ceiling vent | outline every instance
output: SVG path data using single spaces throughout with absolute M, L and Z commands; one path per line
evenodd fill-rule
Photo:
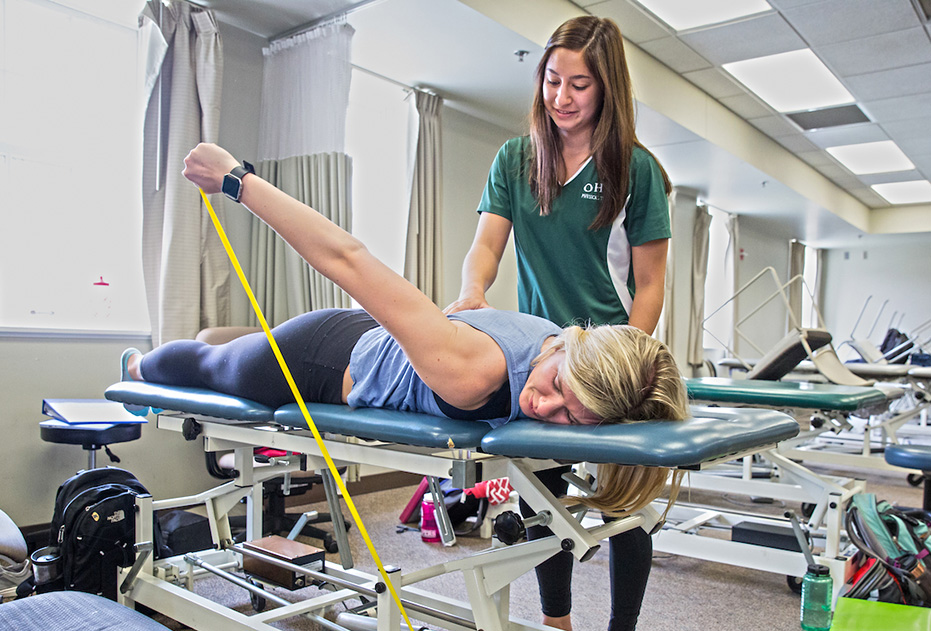
M 931 0 L 912 0 L 920 17 L 925 23 L 931 23 Z
M 870 120 L 858 106 L 854 104 L 786 114 L 788 118 L 805 131 L 869 122 Z

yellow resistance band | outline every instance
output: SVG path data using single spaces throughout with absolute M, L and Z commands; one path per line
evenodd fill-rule
M 409 619 L 397 593 L 378 555 L 356 508 L 342 479 L 304 402 L 258 303 L 245 276 L 223 228 L 206 194 L 199 188 L 200 193 L 229 258 L 248 297 L 255 313 L 267 337 L 273 352 L 288 383 L 308 427 L 311 431 L 329 468 L 365 543 L 385 583 L 410 630 L 414 628 Z

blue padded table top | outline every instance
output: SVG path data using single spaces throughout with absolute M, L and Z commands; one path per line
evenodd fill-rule
M 687 388 L 690 399 L 694 400 L 769 407 L 793 407 L 811 409 L 842 411 L 855 411 L 867 406 L 884 402 L 888 399 L 881 390 L 871 387 L 847 386 L 831 384 L 720 378 L 716 377 L 686 379 Z
M 376 408 L 351 408 L 347 406 L 315 403 L 306 405 L 311 417 L 319 431 L 430 448 L 478 449 L 483 437 L 492 427 L 481 421 L 463 421 L 423 414 Z M 307 428 L 306 422 L 297 404 L 287 404 L 275 412 L 275 421 L 282 425 L 298 428 Z
M 486 434 L 481 444 L 484 452 L 503 456 L 671 467 L 692 467 L 702 463 L 772 444 L 795 436 L 799 431 L 798 423 L 788 415 L 771 410 L 692 406 L 692 418 L 680 421 L 663 420 L 576 426 L 550 424 L 527 420 L 513 421 Z
M 528 420 L 512 422 L 495 429 L 480 421 L 461 421 L 429 415 L 374 408 L 353 409 L 343 405 L 307 404 L 308 410 L 319 431 L 431 448 L 477 449 L 495 455 L 574 461 L 607 462 L 653 466 L 688 467 L 755 448 L 771 445 L 796 435 L 800 428 L 790 416 L 771 410 L 692 407 L 694 417 L 681 421 L 651 421 L 591 426 L 563 426 Z M 107 389 L 105 396 L 111 400 L 236 421 L 272 422 L 294 428 L 307 428 L 297 403 L 286 405 L 276 410 L 251 401 L 202 389 L 167 386 L 143 382 L 120 382 Z
M 249 400 L 205 389 L 163 385 L 148 382 L 126 381 L 113 384 L 105 390 L 105 397 L 110 400 L 131 404 L 149 406 L 166 410 L 182 412 L 238 421 L 253 422 L 274 422 L 274 408 Z

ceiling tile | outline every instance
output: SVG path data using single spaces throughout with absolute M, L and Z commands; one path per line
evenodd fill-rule
M 861 107 L 873 120 L 892 121 L 907 120 L 926 116 L 931 110 L 931 93 L 925 93 L 901 97 L 864 102 Z
M 814 52 L 840 77 L 846 77 L 905 66 L 931 62 L 931 47 L 924 29 L 919 27 L 905 30 L 852 40 L 835 44 L 816 47 Z
M 931 92 L 931 63 L 930 63 L 852 76 L 844 78 L 844 83 L 857 99 L 861 101 L 869 101 Z
M 770 115 L 762 117 L 749 119 L 749 122 L 769 136 L 776 137 L 800 134 L 800 129 L 780 115 Z
M 871 209 L 888 207 L 890 205 L 871 188 L 853 188 L 848 191 L 850 193 L 860 201 Z
M 885 123 L 881 126 L 893 141 L 909 156 L 925 154 L 931 151 L 931 115 L 926 117 L 907 121 L 900 121 Z
M 931 113 L 930 109 L 923 118 L 904 121 L 894 121 L 882 123 L 882 127 L 893 139 L 910 135 L 918 139 L 927 140 L 931 141 Z M 926 152 L 931 149 L 931 142 L 926 145 Z
M 816 151 L 817 146 L 815 145 L 802 134 L 775 137 L 774 139 L 781 145 L 793 153 Z
M 719 99 L 724 97 L 733 96 L 744 93 L 745 89 L 741 86 L 728 74 L 717 68 L 709 68 L 685 73 L 682 76 L 696 85 L 711 96 Z
M 757 118 L 772 114 L 773 110 L 764 104 L 758 99 L 748 93 L 718 99 L 721 103 L 743 118 L 748 119 Z
M 672 36 L 641 43 L 643 50 L 678 73 L 693 71 L 710 67 L 708 61 L 678 39 Z
M 882 183 L 898 182 L 902 182 L 918 180 L 923 178 L 917 170 L 910 170 L 906 171 L 901 171 L 884 173 L 870 174 L 866 174 L 858 176 L 862 182 L 869 186 Z
M 825 1 L 792 8 L 786 7 L 783 13 L 786 19 L 810 45 L 815 46 L 841 42 L 878 34 L 897 31 L 920 25 L 911 0 L 825 0 Z
M 670 36 L 672 32 L 670 28 L 637 5 L 625 0 L 610 0 L 605 2 L 581 4 L 593 15 L 614 20 L 618 25 L 625 39 L 638 44 L 652 40 Z
M 858 178 L 845 168 L 836 163 L 817 167 L 817 170 L 823 175 L 840 186 L 848 189 L 862 186 L 863 184 Z
M 816 150 L 814 151 L 803 151 L 796 154 L 797 156 L 808 164 L 817 167 L 824 166 L 830 164 L 835 164 L 835 160 L 823 150 Z
M 793 8 L 822 1 L 823 0 L 767 0 L 769 4 L 775 8 L 780 10 Z
M 737 21 L 720 26 L 700 29 L 680 34 L 680 38 L 709 61 L 716 65 L 805 48 L 806 44 L 782 17 L 777 13 L 769 13 L 758 17 Z
M 921 153 L 917 153 L 909 157 L 915 165 L 917 169 L 927 177 L 931 178 L 931 151 Z
M 886 134 L 877 124 L 862 124 L 842 127 L 818 130 L 804 133 L 805 137 L 817 146 L 823 148 L 844 145 L 889 140 Z

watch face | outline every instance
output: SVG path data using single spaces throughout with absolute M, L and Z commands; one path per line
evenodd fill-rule
M 224 176 L 222 187 L 222 192 L 234 201 L 239 202 L 241 189 L 241 180 L 230 174 Z

